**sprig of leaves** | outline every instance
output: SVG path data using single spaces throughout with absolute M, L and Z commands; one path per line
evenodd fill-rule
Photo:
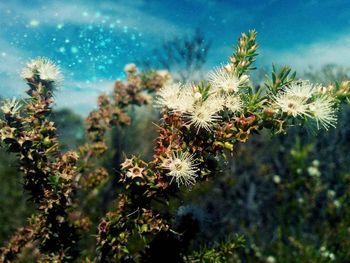
M 271 77 L 270 79 L 267 75 L 267 79 L 265 85 L 265 86 L 271 93 L 276 94 L 281 87 L 288 85 L 295 79 L 296 74 L 295 70 L 293 73 L 289 66 L 283 66 L 281 69 L 277 70 L 276 69 L 275 65 L 272 65 L 272 70 Z
M 256 43 L 256 39 L 257 33 L 255 30 L 251 30 L 247 32 L 249 33 L 242 33 L 242 34 L 238 41 L 238 44 L 233 55 L 230 58 L 230 62 L 232 65 L 234 69 L 237 76 L 239 77 L 248 71 L 256 69 L 255 67 L 251 67 L 251 66 L 255 60 L 255 58 L 258 54 L 257 52 L 258 44 Z

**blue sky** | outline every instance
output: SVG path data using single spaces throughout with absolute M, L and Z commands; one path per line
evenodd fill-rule
M 58 62 L 65 76 L 63 86 L 57 95 L 57 107 L 69 107 L 81 114 L 85 114 L 95 106 L 96 96 L 103 91 L 109 92 L 114 79 L 121 77 L 123 66 L 127 63 L 140 60 L 150 55 L 151 50 L 160 45 L 162 41 L 186 34 L 191 34 L 197 27 L 212 41 L 212 45 L 205 70 L 226 61 L 240 33 L 253 28 L 257 30 L 260 48 L 257 66 L 263 67 L 272 63 L 290 65 L 300 72 L 312 65 L 318 67 L 329 62 L 348 66 L 350 62 L 350 0 L 234 0 L 230 1 L 216 0 L 182 0 L 172 1 L 139 0 L 115 1 L 87 0 L 83 1 L 69 0 L 52 1 L 46 0 L 0 0 L 0 96 L 22 96 L 25 86 L 18 75 L 25 62 L 38 56 L 48 57 Z

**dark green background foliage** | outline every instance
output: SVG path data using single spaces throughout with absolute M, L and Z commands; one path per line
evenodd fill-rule
M 34 211 L 31 202 L 25 202 L 29 197 L 23 189 L 22 184 L 22 174 L 20 173 L 18 163 L 14 155 L 7 153 L 5 149 L 1 147 L 0 152 L 0 180 L 1 184 L 0 199 L 0 205 L 1 209 L 0 218 L 0 242 L 3 243 L 15 230 L 15 229 L 24 225 L 26 220 Z M 51 116 L 51 120 L 55 122 L 58 130 L 58 137 L 59 135 L 61 149 L 64 151 L 71 149 L 75 149 L 83 142 L 84 136 L 84 132 L 83 119 L 78 115 L 67 109 L 61 109 L 63 110 L 54 111 Z
M 316 135 L 300 128 L 291 129 L 286 136 L 277 136 L 273 138 L 262 130 L 261 136 L 252 136 L 248 143 L 240 145 L 232 156 L 218 169 L 218 173 L 214 180 L 196 186 L 190 191 L 184 190 L 182 193 L 184 202 L 173 201 L 170 208 L 180 228 L 182 223 L 191 222 L 194 234 L 210 246 L 232 237 L 237 232 L 245 237 L 245 247 L 237 250 L 237 255 L 232 256 L 232 261 L 255 262 L 301 262 L 350 262 L 350 232 L 350 172 L 349 168 L 350 152 L 350 106 L 345 106 L 340 112 L 338 127 L 327 132 L 321 131 Z M 110 143 L 114 146 L 102 161 L 115 177 L 110 180 L 102 191 L 92 200 L 87 212 L 97 221 L 108 210 L 115 195 L 115 184 L 119 169 L 118 164 L 123 158 L 123 154 L 139 153 L 142 158 L 147 160 L 151 158 L 156 127 L 152 124 L 157 118 L 157 113 L 150 107 L 132 109 L 134 123 L 128 127 L 118 127 L 110 132 Z M 0 200 L 0 241 L 4 242 L 16 228 L 23 225 L 25 220 L 33 210 L 22 191 L 21 175 L 11 155 L 2 150 L 0 154 L 0 179 L 1 183 Z M 62 150 L 74 149 L 84 142 L 84 134 L 83 119 L 68 110 L 59 110 L 52 115 L 52 120 L 57 123 L 59 137 L 62 145 Z M 304 76 L 315 82 L 327 83 L 349 78 L 346 69 L 330 64 L 318 71 L 310 69 Z M 191 246 L 193 250 L 201 251 L 200 243 L 195 241 Z M 87 238 L 84 242 L 90 243 L 93 252 L 94 240 Z M 216 253 L 214 249 L 206 253 Z
M 21 177 L 15 158 L 9 155 L 5 150 L 1 149 L 0 152 L 0 179 L 1 183 L 0 200 L 1 213 L 0 214 L 0 241 L 3 243 L 16 229 L 16 228 L 24 225 L 26 220 L 30 215 L 33 208 L 31 207 L 30 202 L 25 202 L 28 197 L 24 192 L 22 186 Z

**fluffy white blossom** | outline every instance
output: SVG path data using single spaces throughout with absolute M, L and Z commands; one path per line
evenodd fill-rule
M 180 90 L 177 106 L 174 110 L 182 113 L 186 113 L 191 111 L 194 107 L 195 104 L 202 100 L 202 95 L 196 88 L 194 84 L 190 83 L 182 86 Z
M 165 79 L 169 81 L 172 79 L 170 72 L 167 70 L 158 70 L 157 73 L 158 75 Z
M 225 107 L 233 113 L 237 113 L 242 111 L 244 106 L 243 102 L 240 96 L 238 95 L 229 95 L 225 97 Z
M 177 83 L 168 83 L 168 84 L 164 86 L 158 91 L 155 103 L 156 106 L 161 107 L 166 107 L 170 109 L 177 109 L 179 105 L 179 95 L 181 87 L 181 84 Z
M 311 166 L 307 168 L 307 172 L 308 172 L 310 176 L 315 177 L 320 177 L 321 175 L 321 173 L 317 167 Z
M 189 124 L 193 125 L 196 129 L 197 127 L 197 132 L 201 129 L 203 128 L 208 131 L 212 131 L 212 126 L 214 125 L 216 121 L 220 120 L 221 117 L 218 115 L 218 111 L 213 107 L 211 107 L 210 102 L 207 103 L 205 102 L 201 104 L 194 107 L 188 114 L 189 119 Z
M 137 68 L 135 64 L 133 63 L 132 63 L 125 65 L 124 70 L 124 71 L 130 74 L 131 73 L 135 73 L 137 70 Z
M 59 68 L 58 67 L 55 63 L 48 59 L 44 58 L 40 58 L 30 61 L 22 71 L 21 76 L 24 79 L 29 79 L 38 76 L 41 80 L 49 82 L 54 82 L 56 83 L 62 80 L 63 78 Z
M 224 97 L 211 93 L 204 97 L 197 86 L 193 84 L 182 85 L 177 83 L 170 83 L 161 89 L 158 93 L 156 100 L 156 105 L 169 108 L 172 112 L 180 112 L 184 117 L 189 119 L 187 124 L 193 125 L 199 132 L 199 129 L 203 128 L 209 131 L 216 121 L 220 119 L 219 112 L 223 110 L 226 102 Z
M 28 67 L 23 68 L 23 69 L 20 76 L 21 76 L 21 78 L 26 80 L 29 79 L 33 78 L 35 75 L 35 74 L 32 69 L 27 66 Z
M 38 69 L 38 73 L 41 79 L 46 81 L 57 82 L 62 80 L 62 76 L 60 71 L 58 67 L 55 64 L 48 60 L 44 60 L 42 64 Z
M 278 175 L 274 175 L 273 178 L 274 183 L 279 184 L 281 183 L 281 177 Z
M 301 99 L 307 100 L 309 99 L 318 92 L 318 88 L 314 85 L 307 81 L 295 81 L 289 86 L 285 88 L 285 92 L 289 94 L 289 96 L 294 96 Z
M 306 116 L 310 117 L 309 108 L 310 99 L 317 93 L 317 89 L 313 85 L 306 81 L 294 81 L 291 85 L 284 87 L 284 90 L 280 92 L 273 98 L 275 107 L 285 113 L 294 117 L 300 116 L 301 117 Z
M 274 107 L 280 110 L 288 115 L 295 117 L 302 116 L 309 116 L 307 100 L 305 98 L 296 96 L 288 91 L 284 91 L 286 92 L 281 92 L 274 97 Z
M 307 117 L 316 121 L 317 128 L 320 129 L 320 127 L 327 129 L 331 126 L 335 126 L 337 120 L 335 112 L 336 111 L 334 105 L 335 105 L 334 98 L 329 95 L 327 95 L 320 93 L 320 87 L 316 85 L 313 85 L 306 81 L 297 81 L 299 82 L 294 82 L 289 86 L 285 87 L 285 89 L 273 97 L 273 107 L 280 110 L 288 115 L 295 117 Z
M 187 152 L 173 152 L 170 157 L 163 162 L 162 167 L 168 170 L 167 176 L 172 177 L 170 184 L 175 180 L 179 187 L 182 184 L 189 186 L 194 184 L 197 176 L 197 170 L 198 172 L 197 164 L 195 163 L 193 155 L 192 155 Z
M 189 119 L 188 123 L 196 128 L 198 133 L 201 128 L 211 132 L 213 126 L 217 121 L 221 119 L 219 112 L 224 109 L 225 101 L 224 97 L 218 96 L 212 94 L 204 100 L 198 96 L 198 99 L 196 99 L 191 108 L 187 109 L 186 115 Z
M 337 120 L 334 107 L 334 101 L 332 97 L 326 96 L 322 96 L 315 98 L 315 99 L 309 106 L 309 110 L 317 125 L 317 128 L 320 129 L 320 125 L 321 126 L 327 130 L 331 126 L 335 127 Z
M 208 73 L 208 80 L 214 90 L 218 91 L 223 90 L 223 91 L 228 93 L 233 92 L 237 92 L 240 84 L 240 79 L 231 72 L 227 71 L 226 68 L 217 68 Z
M 276 263 L 276 261 L 275 257 L 271 256 L 268 256 L 266 259 L 266 263 Z
M 215 112 L 219 112 L 223 110 L 226 105 L 226 98 L 225 96 L 215 95 L 215 94 L 210 96 L 201 104 L 204 104 L 209 110 L 210 111 Z
M 21 107 L 20 102 L 15 98 L 11 99 L 5 100 L 4 104 L 1 106 L 1 110 L 6 114 L 14 115 L 18 113 Z

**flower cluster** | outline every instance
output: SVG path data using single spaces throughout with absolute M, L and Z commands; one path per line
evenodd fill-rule
M 27 93 L 30 96 L 23 105 L 14 99 L 6 102 L 1 108 L 5 114 L 4 119 L 1 124 L 0 140 L 7 145 L 9 150 L 17 155 L 21 169 L 24 175 L 24 189 L 28 191 L 32 200 L 37 206 L 37 212 L 35 224 L 36 231 L 31 235 L 30 241 L 38 240 L 42 253 L 48 257 L 59 254 L 64 257 L 72 257 L 71 251 L 78 238 L 78 229 L 69 218 L 69 210 L 72 206 L 71 197 L 74 189 L 73 184 L 76 174 L 76 163 L 79 156 L 74 152 L 59 153 L 55 125 L 48 118 L 53 100 L 53 92 L 52 88 L 56 86 L 60 73 L 59 69 L 51 62 L 45 59 L 37 59 L 30 62 L 24 71 L 27 75 L 25 76 L 29 86 Z
M 46 82 L 46 83 L 50 83 L 55 85 L 60 82 L 63 78 L 63 77 L 60 70 L 56 65 L 55 63 L 48 59 L 44 58 L 36 58 L 29 62 L 23 70 L 22 69 L 21 77 L 29 82 L 33 81 L 35 79 L 39 79 Z
M 318 129 L 321 127 L 327 129 L 332 125 L 334 128 L 337 120 L 336 115 L 336 102 L 334 97 L 329 94 L 322 94 L 319 87 L 306 81 L 298 81 L 292 83 L 279 92 L 274 96 L 274 100 L 272 104 L 272 107 L 286 114 L 295 118 L 298 117 L 311 119 L 315 121 Z
M 245 75 L 239 78 L 225 68 L 221 68 L 215 70 L 209 74 L 209 83 L 201 83 L 197 85 L 193 83 L 183 85 L 179 83 L 169 83 L 157 93 L 157 98 L 156 105 L 160 107 L 165 107 L 173 112 L 177 112 L 181 114 L 188 123 L 197 129 L 197 133 L 201 128 L 211 132 L 214 126 L 221 118 L 221 113 L 225 110 L 229 111 L 230 113 L 237 114 L 243 110 L 243 102 L 238 88 L 243 87 L 247 84 L 248 77 Z
M 100 220 L 97 236 L 97 262 L 129 262 L 138 261 L 147 262 L 165 262 L 164 258 L 160 261 L 158 247 L 164 248 L 164 244 L 175 244 L 163 252 L 178 253 L 173 257 L 186 259 L 185 253 L 190 243 L 183 228 L 172 229 L 172 217 L 168 203 L 179 196 L 178 192 L 182 185 L 189 187 L 213 176 L 220 175 L 222 162 L 228 153 L 232 154 L 237 144 L 247 141 L 252 134 L 264 129 L 284 131 L 292 124 L 290 120 L 314 121 L 318 127 L 327 128 L 336 124 L 335 109 L 340 102 L 336 97 L 341 96 L 343 101 L 348 100 L 349 84 L 343 84 L 333 90 L 329 89 L 324 90 L 307 82 L 293 82 L 294 76 L 286 67 L 278 73 L 273 70 L 272 80 L 257 89 L 249 81 L 248 73 L 255 59 L 257 48 L 255 30 L 240 36 L 237 47 L 228 64 L 209 73 L 208 79 L 201 82 L 184 84 L 174 83 L 166 72 L 152 72 L 148 74 L 139 74 L 135 64 L 126 65 L 127 82 L 116 81 L 112 95 L 101 95 L 98 100 L 98 109 L 90 113 L 86 122 L 88 142 L 79 149 L 78 154 L 74 152 L 60 153 L 54 124 L 48 120 L 53 100 L 53 89 L 61 78 L 60 70 L 50 60 L 42 59 L 31 61 L 21 75 L 29 84 L 29 98 L 24 108 L 15 100 L 9 101 L 1 108 L 5 114 L 4 120 L 0 122 L 0 138 L 18 158 L 25 177 L 24 186 L 30 193 L 38 208 L 38 224 L 34 235 L 27 238 L 39 240 L 43 260 L 63 262 L 74 260 L 79 229 L 86 230 L 91 222 L 83 215 L 84 208 L 79 197 L 87 198 L 90 192 L 95 193 L 95 188 L 103 186 L 109 176 L 108 170 L 100 166 L 99 157 L 108 150 L 106 134 L 113 125 L 129 125 L 128 106 L 133 105 L 143 105 L 149 103 L 156 92 L 156 105 L 162 108 L 153 158 L 148 163 L 137 157 L 126 158 L 117 172 L 118 196 L 115 209 Z M 235 247 L 236 242 L 229 242 L 219 247 L 212 248 L 209 252 L 217 262 L 224 262 Z M 205 252 L 200 252 L 187 260 L 210 256 Z M 15 237 L 14 246 L 20 246 L 25 240 Z M 21 249 L 7 248 L 12 257 Z M 77 190 L 89 192 L 82 195 Z M 131 240 L 138 245 L 131 247 Z

